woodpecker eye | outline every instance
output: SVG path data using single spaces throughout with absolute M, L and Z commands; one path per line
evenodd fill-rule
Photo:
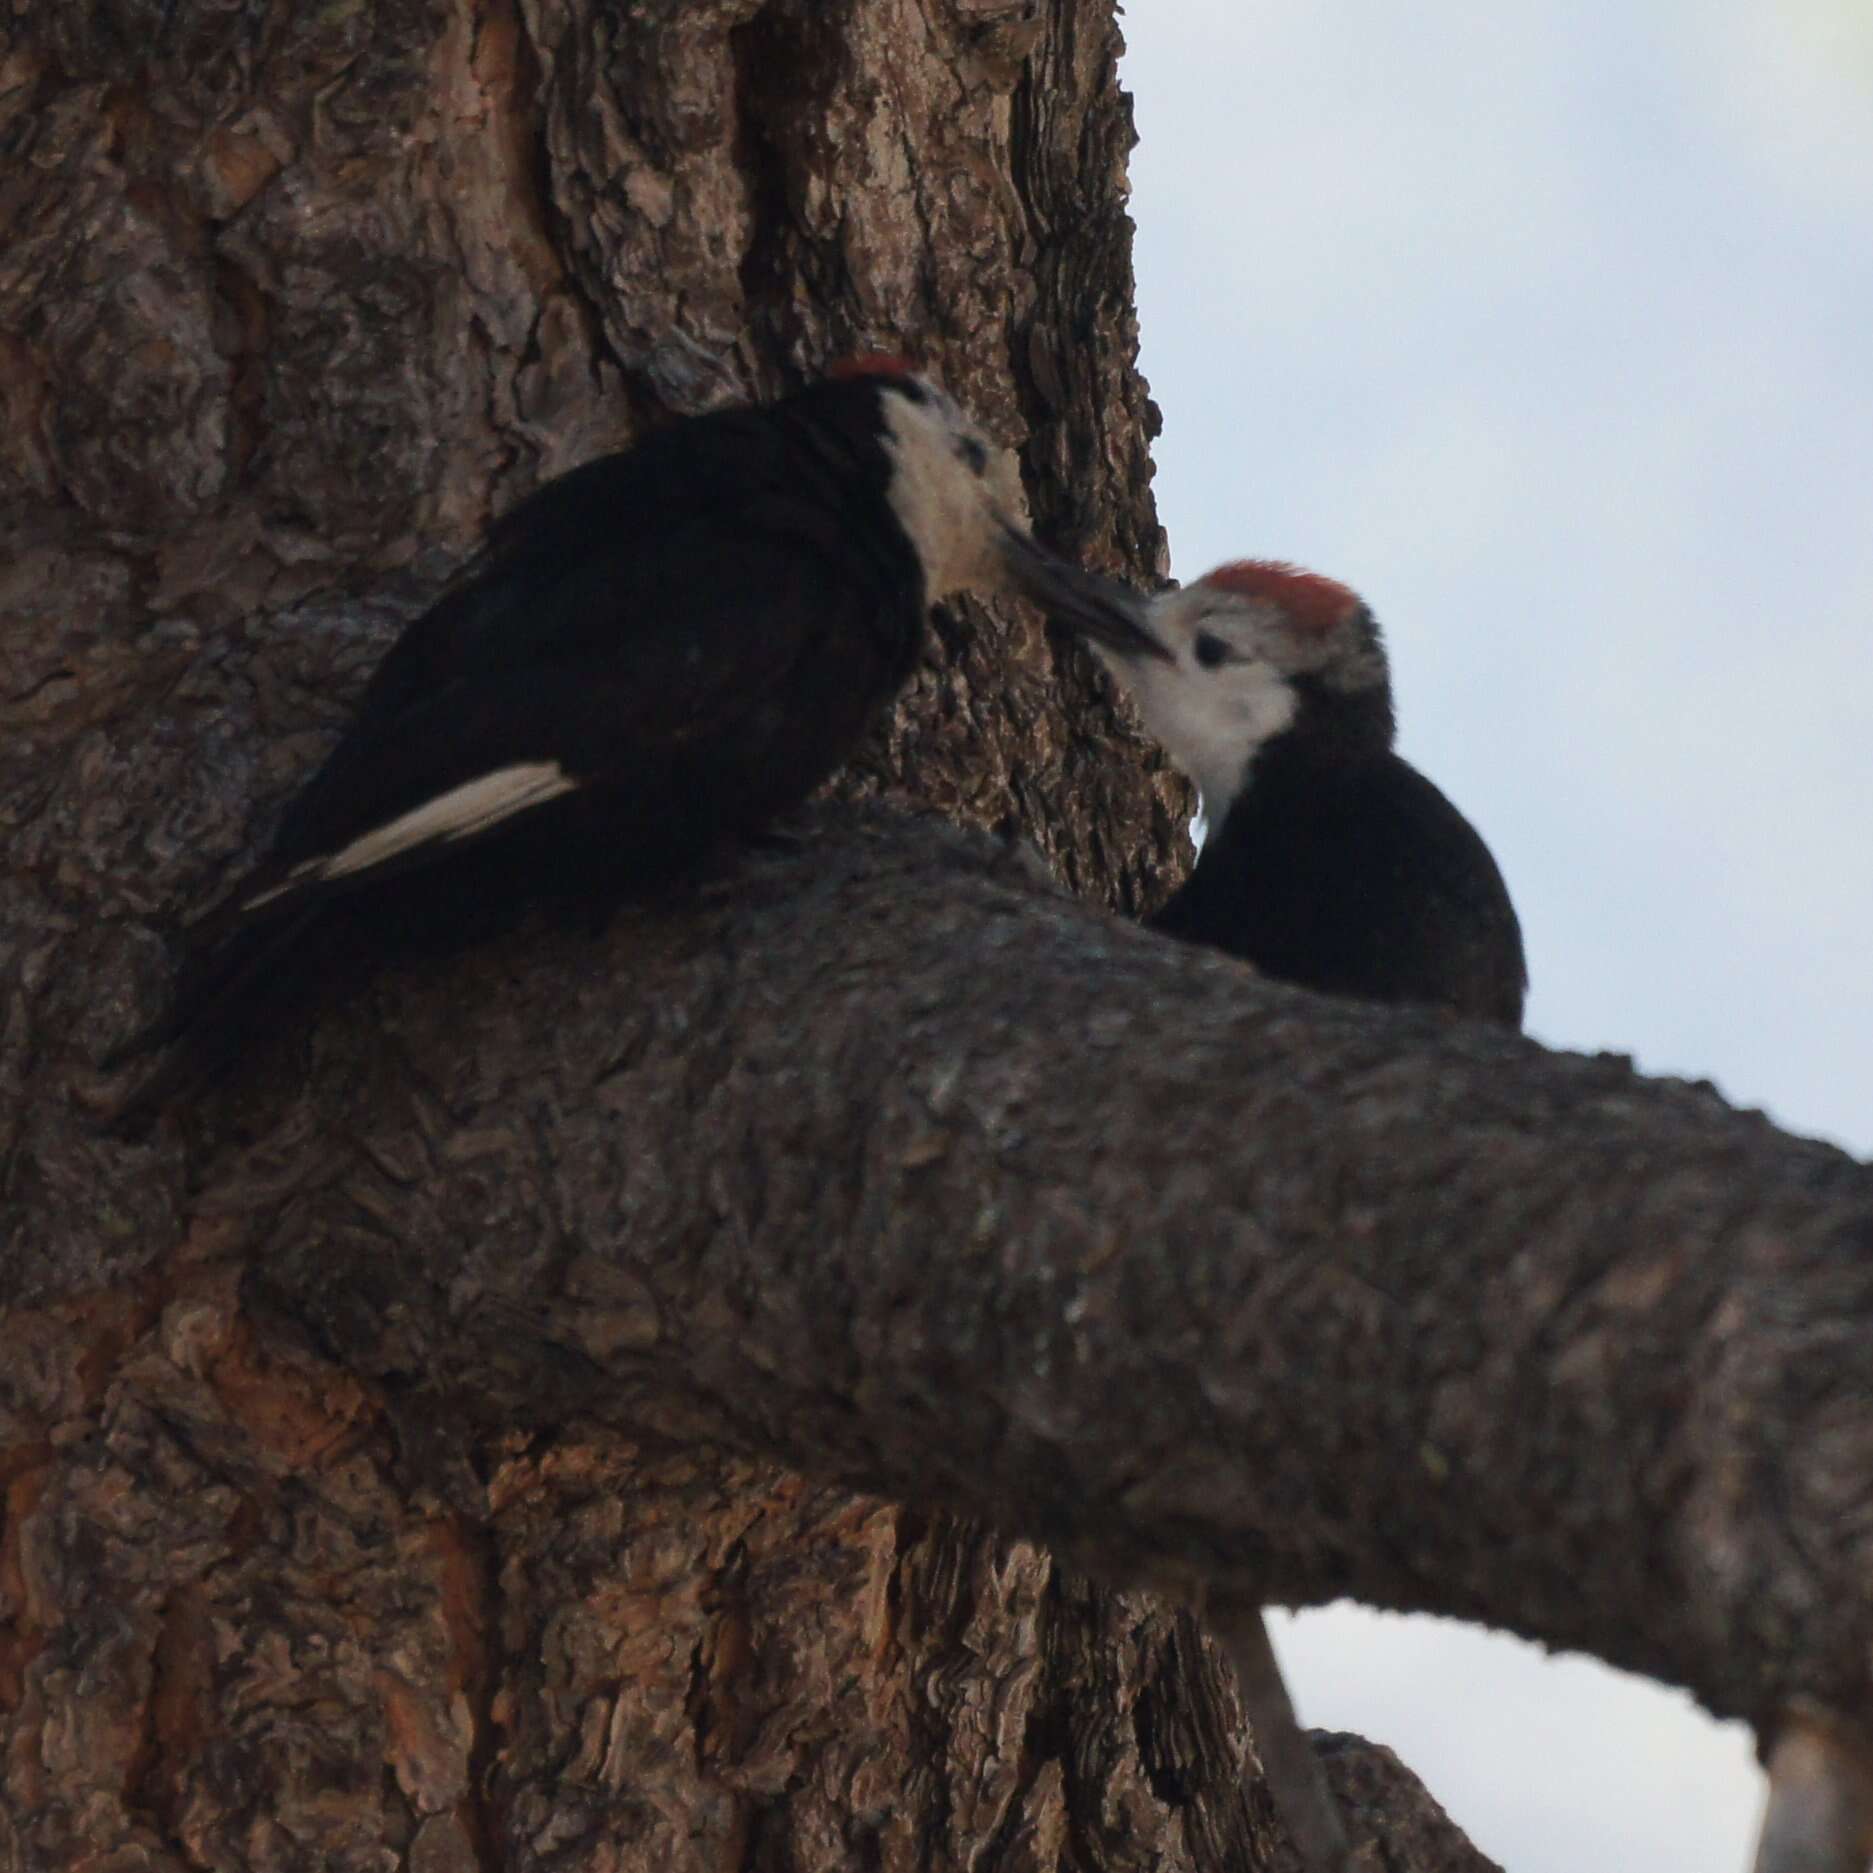
M 1207 669 L 1215 669 L 1230 659 L 1231 652 L 1228 644 L 1221 638 L 1208 632 L 1199 631 L 1194 642 L 1194 654 L 1199 665 Z
M 971 472 L 979 476 L 985 473 L 989 464 L 989 450 L 981 440 L 972 436 L 965 436 L 957 444 L 957 454 Z

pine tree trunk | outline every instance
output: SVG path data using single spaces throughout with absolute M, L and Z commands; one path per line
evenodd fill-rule
M 472 1170 L 496 1129 L 545 1123 L 524 1104 L 490 1118 L 475 1076 L 520 1077 L 538 1037 L 506 1027 L 462 1047 L 459 1082 L 411 1090 L 405 1027 L 496 1006 L 525 971 L 595 966 L 575 945 L 462 958 L 440 989 L 392 973 L 267 1046 L 224 1088 L 140 1147 L 104 1137 L 84 1108 L 88 1062 L 158 1004 L 170 930 L 207 905 L 317 758 L 372 661 L 496 513 L 537 482 L 667 417 L 798 382 L 833 355 L 876 346 L 920 355 L 1024 457 L 1039 530 L 1064 546 L 1144 574 L 1163 562 L 1145 452 L 1153 414 L 1134 366 L 1118 40 L 1106 0 L 642 0 L 333 0 L 58 0 L 0 23 L 0 976 L 0 1279 L 0 1719 L 6 1741 L 0 1869 L 393 1869 L 1272 1867 L 1287 1864 L 1226 1681 L 1185 1611 L 1090 1585 L 1038 1549 L 549 1399 L 510 1414 L 349 1359 L 425 1289 L 433 1244 L 373 1228 L 373 1189 Z M 1169 882 L 1187 801 L 1116 722 L 1087 666 L 1026 615 L 962 604 L 942 614 L 930 664 L 842 787 L 1031 842 L 1074 893 L 1134 910 Z M 1337 1783 L 1397 1868 L 1480 1864 L 1387 1756 L 1348 1745 L 1332 1754 Z M 323 1318 L 268 1273 L 306 1190 L 343 1193 L 357 1240 L 333 1244 Z M 664 1175 L 708 1176 L 707 1085 L 740 1070 L 732 1032 L 694 1035 L 695 1161 Z M 629 1340 L 635 1304 L 592 1258 L 588 1330 Z M 545 1203 L 537 1214 L 579 1293 L 582 1241 Z M 601 954 L 607 970 L 660 943 L 625 922 Z M 787 1201 L 851 1172 L 812 1163 Z

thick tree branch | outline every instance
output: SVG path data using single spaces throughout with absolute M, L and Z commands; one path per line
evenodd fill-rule
M 1766 1722 L 1794 1696 L 1864 1715 L 1873 1642 L 1873 1172 L 1688 1085 L 1641 1081 L 1620 1058 L 1562 1056 L 1488 1029 L 1306 997 L 1084 910 L 1041 885 L 1018 853 L 928 822 L 828 808 L 797 851 L 749 855 L 676 904 L 626 916 L 604 937 L 533 934 L 423 981 L 395 978 L 311 1036 L 311 1079 L 290 1092 L 278 1070 L 218 1105 L 187 1155 L 170 1139 L 176 1208 L 247 1256 L 270 1298 L 364 1373 L 470 1418 L 591 1416 L 744 1447 L 868 1490 L 967 1509 L 1130 1580 L 1208 1580 L 1284 1602 L 1359 1599 L 1480 1619 L 1689 1686 L 1711 1710 Z M 354 1132 L 338 1141 L 301 1121 L 341 1103 L 338 1073 L 353 1076 Z

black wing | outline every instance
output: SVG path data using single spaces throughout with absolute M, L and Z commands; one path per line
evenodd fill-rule
M 727 558 L 740 538 L 753 559 L 748 574 L 798 569 L 802 555 L 888 585 L 916 576 L 906 543 L 894 540 L 883 498 L 889 466 L 875 442 L 876 397 L 852 385 L 822 384 L 774 406 L 717 411 L 654 433 L 625 451 L 597 459 L 548 482 L 491 525 L 481 549 L 442 599 L 404 632 L 379 666 L 356 706 L 355 726 L 389 721 L 461 677 L 509 674 L 540 660 L 575 662 L 606 651 L 619 619 L 634 616 L 639 632 L 667 624 L 697 604 L 762 595 Z M 871 540 L 871 556 L 853 550 Z
M 1529 981 L 1522 934 L 1507 886 L 1488 846 L 1470 822 L 1431 781 L 1398 757 L 1392 757 L 1397 779 L 1385 788 L 1391 804 L 1384 821 L 1389 833 L 1375 842 L 1374 861 L 1388 868 L 1382 888 L 1383 919 L 1399 932 L 1390 948 L 1392 1000 L 1429 1002 L 1465 1015 L 1520 1028 Z

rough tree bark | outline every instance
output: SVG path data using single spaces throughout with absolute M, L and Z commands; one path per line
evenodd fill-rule
M 1132 348 L 1115 32 L 1097 0 L 813 3 L 238 6 L 97 1 L 17 14 L 0 46 L 1 743 L 5 1357 L 0 1358 L 0 1867 L 1282 1866 L 1227 1685 L 1187 1616 L 1072 1574 L 1031 1541 L 1051 1537 L 1114 1577 L 1443 1608 L 1654 1670 L 1760 1722 L 1797 1697 L 1864 1718 L 1873 1645 L 1868 1172 L 1688 1092 L 1499 1036 L 1288 995 L 1076 906 L 1006 836 L 1038 846 L 1058 885 L 1118 911 L 1162 888 L 1185 803 L 1031 618 L 958 608 L 903 707 L 791 852 L 753 854 L 593 936 L 533 930 L 431 971 L 395 970 L 263 1048 L 235 1083 L 137 1147 L 89 1123 L 87 1063 L 161 993 L 164 927 L 206 903 L 316 756 L 362 673 L 496 506 L 664 413 L 775 385 L 857 344 L 918 349 L 1022 452 L 1044 531 L 1137 571 L 1158 557 Z M 1479 1864 L 1383 1751 L 1332 1748 L 1335 1783 L 1392 1868 Z

